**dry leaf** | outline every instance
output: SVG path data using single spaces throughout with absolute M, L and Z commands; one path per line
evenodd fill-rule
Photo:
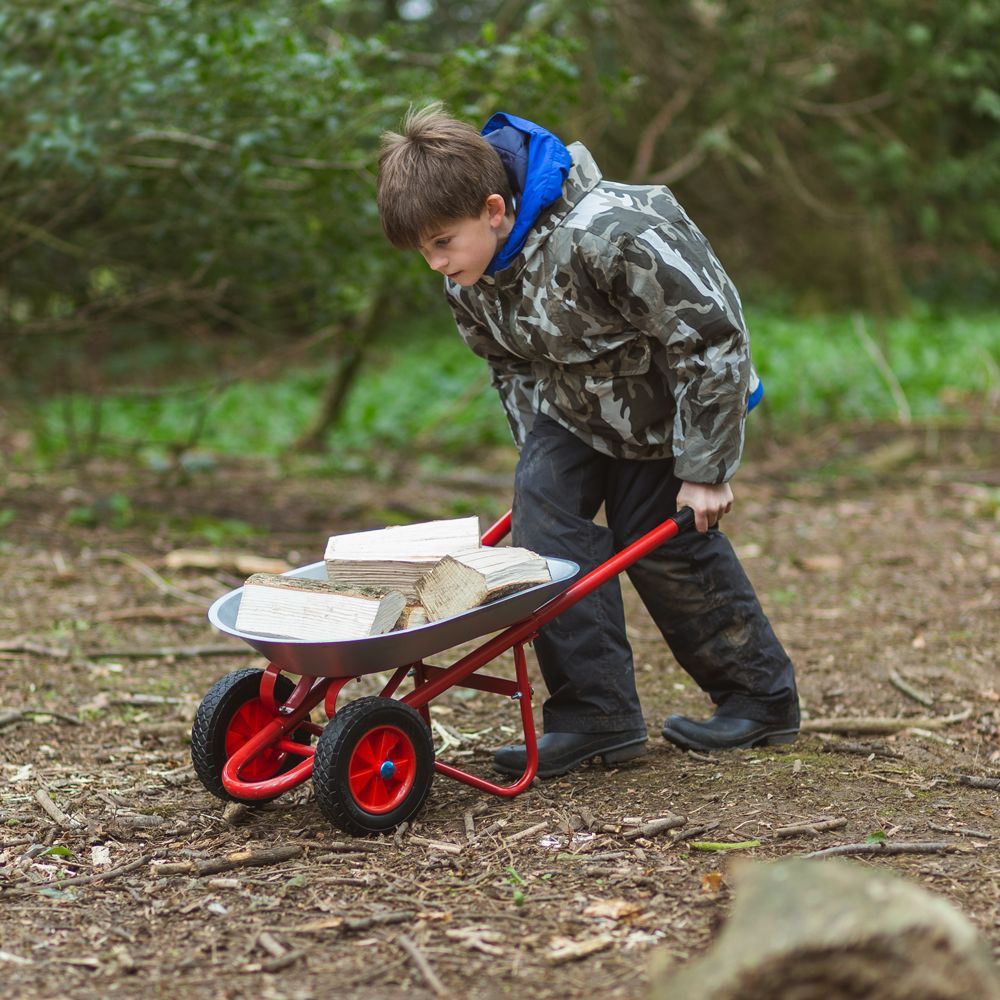
M 713 871 L 702 875 L 701 884 L 701 890 L 703 894 L 713 894 L 717 893 L 721 890 L 723 881 L 723 876 L 721 871 Z

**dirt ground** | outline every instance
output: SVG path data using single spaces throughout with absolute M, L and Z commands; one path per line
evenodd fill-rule
M 234 568 L 169 570 L 163 559 L 176 548 L 239 550 L 300 565 L 320 559 L 328 533 L 394 522 L 478 512 L 486 522 L 505 510 L 512 457 L 506 451 L 451 474 L 419 472 L 391 483 L 280 473 L 261 464 L 192 469 L 186 478 L 120 467 L 38 474 L 8 469 L 0 486 L 0 817 L 0 965 L 6 997 L 493 997 L 644 996 L 652 962 L 684 962 L 706 950 L 728 912 L 737 859 L 772 859 L 866 841 L 946 844 L 936 853 L 857 857 L 856 864 L 889 867 L 948 899 L 969 917 L 1000 955 L 1000 802 L 997 791 L 964 784 L 959 776 L 1000 777 L 1000 698 L 997 535 L 1000 494 L 997 440 L 984 431 L 888 433 L 868 430 L 760 453 L 737 478 L 738 508 L 725 524 L 795 664 L 806 719 L 870 717 L 913 718 L 910 728 L 891 734 L 805 732 L 793 746 L 711 755 L 682 754 L 658 736 L 667 713 L 707 714 L 710 705 L 675 664 L 632 591 L 625 587 L 640 688 L 651 737 L 645 757 L 611 772 L 596 763 L 505 801 L 437 776 L 425 807 L 411 827 L 392 836 L 356 841 L 328 825 L 306 784 L 264 808 L 229 807 L 204 791 L 189 765 L 189 726 L 204 692 L 224 673 L 261 662 L 249 647 L 211 631 L 202 608 L 243 579 Z M 441 758 L 487 775 L 492 750 L 519 734 L 516 707 L 496 695 L 452 689 L 432 709 Z M 295 847 L 282 862 L 199 874 L 195 868 L 239 850 L 259 851 Z M 648 838 L 626 836 L 636 825 L 670 814 L 684 817 L 684 824 Z M 844 820 L 832 830 L 779 837 L 778 828 L 828 818 Z M 341 699 L 377 692 L 378 674 L 348 687 Z M 926 699 L 922 704 L 890 681 L 891 672 Z M 158 865 L 185 863 L 194 871 L 158 874 Z M 745 845 L 725 851 L 695 847 L 705 842 Z

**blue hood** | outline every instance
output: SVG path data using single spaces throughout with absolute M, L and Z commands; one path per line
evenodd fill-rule
M 507 172 L 515 199 L 516 213 L 515 224 L 504 245 L 487 267 L 486 274 L 490 275 L 510 264 L 523 247 L 528 235 L 542 211 L 560 198 L 563 186 L 572 164 L 571 156 L 565 145 L 553 134 L 535 123 L 506 113 L 497 113 L 492 116 L 482 130 L 482 134 L 496 150 Z

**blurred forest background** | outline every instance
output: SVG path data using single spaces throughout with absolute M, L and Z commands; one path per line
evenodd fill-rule
M 382 238 L 373 201 L 379 133 L 396 126 L 410 103 L 442 98 L 455 113 L 479 124 L 498 108 L 535 119 L 568 141 L 585 140 L 609 179 L 669 184 L 711 240 L 742 291 L 769 400 L 761 422 L 775 436 L 833 421 L 986 421 L 998 395 L 1000 200 L 1000 4 L 986 0 L 851 0 L 836 4 L 761 0 L 8 0 L 0 11 L 0 421 L 5 463 L 83 463 L 100 456 L 136 458 L 154 467 L 197 466 L 223 454 L 320 454 L 325 468 L 378 473 L 391 447 L 419 448 L 448 462 L 509 439 L 484 371 L 456 340 L 438 279 L 416 255 L 400 255 Z

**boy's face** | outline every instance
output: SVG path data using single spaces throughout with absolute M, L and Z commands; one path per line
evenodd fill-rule
M 504 199 L 498 195 L 489 195 L 480 216 L 448 221 L 436 226 L 419 248 L 422 255 L 429 266 L 462 286 L 472 285 L 482 276 L 503 240 L 513 227 L 513 217 L 504 215 Z

